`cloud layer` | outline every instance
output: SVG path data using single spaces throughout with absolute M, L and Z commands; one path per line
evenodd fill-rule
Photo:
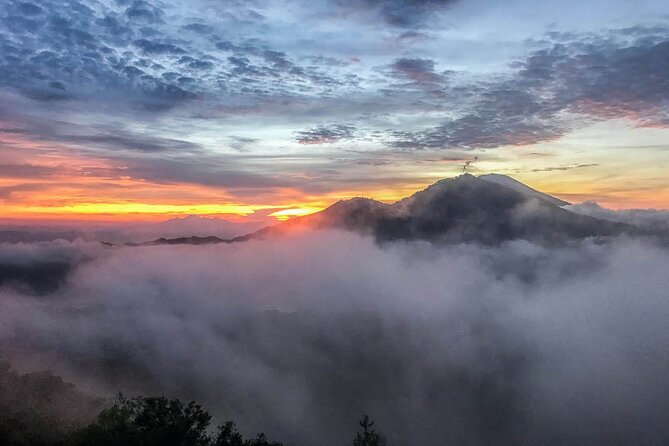
M 0 337 L 3 349 L 26 367 L 51 367 L 90 391 L 109 394 L 121 389 L 129 392 L 162 393 L 200 400 L 218 416 L 238 420 L 243 430 L 262 430 L 291 444 L 342 444 L 348 442 L 358 416 L 368 412 L 392 444 L 439 444 L 443 442 L 475 444 L 600 444 L 611 443 L 658 444 L 669 438 L 663 416 L 669 408 L 665 346 L 669 341 L 666 269 L 669 265 L 668 251 L 643 241 L 616 240 L 606 245 L 586 242 L 570 247 L 548 249 L 520 241 L 489 249 L 468 244 L 441 249 L 423 243 L 393 244 L 381 248 L 368 239 L 337 232 L 303 233 L 280 240 L 205 247 L 160 247 L 105 249 L 90 244 L 3 245 L 2 252 L 19 264 L 52 257 L 54 252 L 86 253 L 86 261 L 76 264 L 58 290 L 39 296 L 7 283 L 2 291 Z

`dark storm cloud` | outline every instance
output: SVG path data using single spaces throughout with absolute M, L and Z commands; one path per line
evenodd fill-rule
M 304 131 L 296 132 L 296 140 L 301 144 L 307 145 L 328 144 L 354 138 L 356 131 L 355 127 L 349 125 L 337 124 L 325 125 L 312 128 Z
M 387 24 L 395 27 L 404 28 L 415 28 L 423 26 L 438 13 L 442 12 L 445 8 L 457 2 L 459 0 L 333 0 L 337 5 L 347 11 L 352 12 L 361 11 L 367 13 L 372 13 L 377 15 Z

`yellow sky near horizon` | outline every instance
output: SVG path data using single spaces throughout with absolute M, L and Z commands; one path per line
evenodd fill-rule
M 459 152 L 451 159 L 434 152 L 388 154 L 386 165 L 356 166 L 343 173 L 308 174 L 308 160 L 286 161 L 286 176 L 295 186 L 269 186 L 238 189 L 192 182 L 182 182 L 145 178 L 127 171 L 119 162 L 72 150 L 65 146 L 29 141 L 19 135 L 4 135 L 2 140 L 4 171 L 0 172 L 0 206 L 3 220 L 49 220 L 154 221 L 187 215 L 216 216 L 234 220 L 275 218 L 281 220 L 321 210 L 339 200 L 362 196 L 392 203 L 437 181 L 462 174 L 463 159 L 479 158 L 467 169 L 474 175 L 493 173 L 508 175 L 536 189 L 573 203 L 593 201 L 612 209 L 635 208 L 669 209 L 669 149 L 663 145 L 669 131 L 665 129 L 637 129 L 622 121 L 607 121 L 573 133 L 555 141 L 532 145 Z

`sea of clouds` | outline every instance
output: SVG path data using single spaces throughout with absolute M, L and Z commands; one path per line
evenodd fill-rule
M 437 246 L 418 241 L 377 245 L 372 239 L 338 231 L 315 231 L 230 245 L 111 247 L 82 240 L 0 244 L 0 351 L 22 370 L 52 369 L 88 393 L 107 397 L 119 391 L 131 394 L 161 394 L 199 401 L 219 419 L 235 419 L 243 432 L 265 431 L 270 437 L 292 445 L 348 445 L 361 415 L 368 413 L 391 445 L 541 445 L 663 444 L 669 441 L 669 250 L 649 239 L 586 240 L 552 248 L 519 241 L 492 247 L 473 245 Z

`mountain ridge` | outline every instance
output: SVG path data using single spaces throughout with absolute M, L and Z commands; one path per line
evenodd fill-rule
M 277 236 L 302 228 L 317 229 L 340 229 L 374 237 L 379 242 L 399 240 L 423 240 L 440 243 L 476 242 L 488 245 L 519 239 L 553 244 L 575 239 L 616 236 L 624 233 L 635 234 L 636 227 L 576 213 L 563 208 L 566 202 L 536 190 L 510 177 L 495 174 L 477 177 L 466 173 L 456 177 L 443 179 L 409 196 L 390 204 L 363 197 L 341 200 L 316 213 L 299 217 L 240 236 L 227 239 L 214 236 L 200 237 L 161 238 L 138 245 L 196 245 L 240 242 Z
M 516 190 L 521 193 L 548 201 L 560 207 L 572 204 L 571 203 L 539 191 L 509 176 L 492 173 L 478 176 L 477 178 Z

